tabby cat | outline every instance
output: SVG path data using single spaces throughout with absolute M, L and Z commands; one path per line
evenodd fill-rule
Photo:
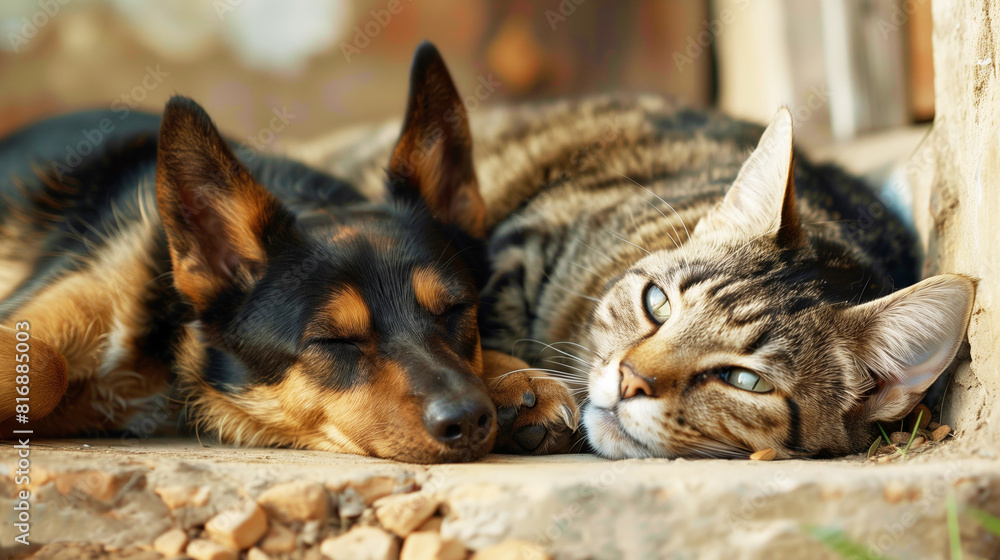
M 657 97 L 604 97 L 471 113 L 475 165 L 491 228 L 488 249 L 494 271 L 482 294 L 481 328 L 484 348 L 508 352 L 566 382 L 579 402 L 559 393 L 546 398 L 565 400 L 566 413 L 550 419 L 540 451 L 565 450 L 577 441 L 569 436 L 582 410 L 582 428 L 593 451 L 605 457 L 746 457 L 755 450 L 774 449 L 780 457 L 825 457 L 862 451 L 876 439 L 878 421 L 896 421 L 908 413 L 954 358 L 970 318 L 975 282 L 959 275 L 938 275 L 916 284 L 915 240 L 904 225 L 858 180 L 833 167 L 815 166 L 794 151 L 790 111 L 781 109 L 766 130 L 713 113 L 686 109 Z M 370 142 L 360 147 L 341 138 L 318 148 L 334 172 L 377 189 L 383 155 Z M 389 143 L 395 128 L 364 132 Z

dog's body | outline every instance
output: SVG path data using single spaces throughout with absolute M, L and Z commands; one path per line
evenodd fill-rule
M 471 163 L 471 144 L 464 110 L 437 51 L 425 44 L 415 57 L 406 122 L 389 166 L 388 197 L 373 203 L 343 181 L 285 159 L 265 156 L 223 140 L 201 108 L 183 97 L 171 100 L 163 116 L 90 112 L 50 120 L 25 129 L 0 143 L 0 183 L 4 199 L 0 225 L 0 345 L 16 347 L 19 325 L 28 325 L 32 346 L 64 356 L 66 363 L 32 373 L 34 395 L 58 389 L 60 373 L 68 378 L 68 388 L 53 413 L 29 420 L 36 435 L 62 435 L 122 428 L 170 394 L 187 404 L 189 420 L 238 444 L 298 446 L 424 462 L 472 460 L 495 448 L 542 453 L 565 443 L 571 429 L 554 429 L 569 392 L 536 406 L 533 392 L 549 393 L 562 387 L 532 380 L 525 373 L 501 378 L 501 374 L 527 366 L 516 359 L 481 350 L 477 325 L 478 293 L 484 274 L 482 238 L 485 210 Z M 90 131 L 104 131 L 79 160 L 66 157 Z M 6 378 L 0 396 L 5 402 L 14 389 Z M 538 437 L 538 423 L 548 427 L 549 437 Z M 500 435 L 496 431 L 497 406 L 502 408 Z

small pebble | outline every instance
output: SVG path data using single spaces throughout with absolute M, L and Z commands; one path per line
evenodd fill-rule
M 439 504 L 438 500 L 425 493 L 415 493 L 395 495 L 380 499 L 374 504 L 376 517 L 382 526 L 401 537 L 406 537 L 427 520 L 435 513 Z
M 776 456 L 776 451 L 770 448 L 757 451 L 750 455 L 750 459 L 756 461 L 769 461 L 773 460 Z
M 922 436 L 916 436 L 913 440 L 910 446 L 911 449 L 923 445 L 926 441 L 926 439 Z
M 303 482 L 293 482 L 274 486 L 262 493 L 257 499 L 258 504 L 262 507 L 269 516 L 282 522 L 318 520 L 322 522 L 327 521 L 329 498 L 324 487 L 318 484 Z
M 927 427 L 931 419 L 931 410 L 924 404 L 922 403 L 917 405 L 909 415 L 908 415 L 906 424 L 908 431 L 912 432 L 915 425 L 919 429 L 923 429 Z M 916 423 L 919 416 L 919 424 Z
M 248 551 L 246 556 L 246 560 L 271 560 L 272 557 L 259 548 L 255 547 Z
M 272 524 L 271 528 L 261 541 L 259 547 L 265 552 L 271 554 L 279 554 L 291 552 L 296 549 L 296 534 L 290 529 L 279 524 Z
M 470 560 L 508 560 L 512 559 L 539 560 L 551 560 L 553 557 L 537 544 L 525 541 L 515 539 L 506 541 L 478 551 L 471 556 Z
M 902 444 L 905 445 L 909 440 L 911 434 L 906 432 L 895 432 L 890 435 L 890 440 L 893 444 L 898 445 Z
M 942 425 L 935 429 L 934 429 L 930 436 L 933 441 L 939 442 L 946 438 L 950 434 L 951 430 L 950 426 L 946 425 Z
M 254 502 L 249 502 L 243 505 L 223 511 L 212 518 L 205 525 L 205 533 L 214 540 L 233 549 L 242 550 L 249 548 L 264 536 L 268 528 L 268 523 L 264 510 Z
M 443 538 L 440 534 L 433 532 L 413 532 L 403 543 L 400 560 L 463 560 L 466 556 L 466 550 L 458 540 Z
M 180 529 L 172 529 L 156 538 L 153 543 L 153 549 L 160 554 L 169 558 L 175 556 L 179 555 L 183 552 L 188 543 L 188 538 L 186 533 Z
M 435 516 L 430 518 L 421 525 L 414 531 L 418 532 L 440 532 L 443 520 L 443 518 L 439 516 Z
M 238 556 L 238 552 L 211 540 L 205 539 L 198 539 L 191 542 L 186 549 L 186 554 L 196 560 L 237 560 Z
M 342 535 L 325 539 L 320 546 L 320 550 L 324 556 L 332 560 L 397 560 L 399 553 L 399 543 L 395 537 L 377 528 L 359 526 Z

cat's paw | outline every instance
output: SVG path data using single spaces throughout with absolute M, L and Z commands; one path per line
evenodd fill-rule
M 579 424 L 579 409 L 568 388 L 561 382 L 546 376 L 544 372 L 532 369 L 521 370 L 528 367 L 523 361 L 506 355 L 490 352 L 498 355 L 487 358 L 484 352 L 484 360 L 487 364 L 487 390 L 497 409 L 498 432 L 493 451 L 501 453 L 542 455 L 568 452 L 575 441 L 574 436 Z

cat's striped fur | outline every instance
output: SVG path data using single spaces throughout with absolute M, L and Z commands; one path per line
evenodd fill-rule
M 475 163 L 488 214 L 492 276 L 484 291 L 481 318 L 484 347 L 509 352 L 579 388 L 588 440 L 604 456 L 745 456 L 756 449 L 773 448 L 782 456 L 825 456 L 860 451 L 874 440 L 875 420 L 895 420 L 907 413 L 954 356 L 969 318 L 974 283 L 964 277 L 942 276 L 889 296 L 917 280 L 914 236 L 861 182 L 832 167 L 817 167 L 796 154 L 793 187 L 786 176 L 791 163 L 791 116 L 782 110 L 762 141 L 763 128 L 714 113 L 687 109 L 657 97 L 605 97 L 472 113 Z M 327 166 L 340 176 L 377 188 L 381 170 L 370 162 L 384 161 L 375 141 L 348 149 L 325 149 Z M 671 316 L 661 325 L 646 312 L 643 299 L 651 285 L 662 289 L 670 303 Z M 752 392 L 727 383 L 731 371 L 753 371 L 774 388 L 766 392 Z M 368 130 L 369 137 L 392 136 Z

